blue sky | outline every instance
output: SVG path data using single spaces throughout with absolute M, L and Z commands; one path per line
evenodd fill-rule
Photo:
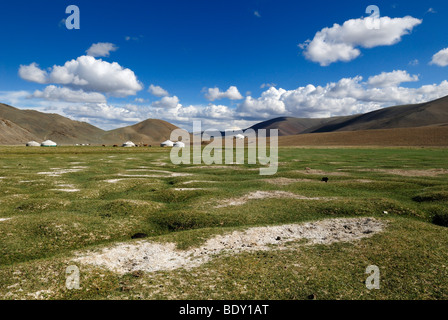
M 365 112 L 396 104 L 420 102 L 448 95 L 447 71 L 448 59 L 446 28 L 448 3 L 444 1 L 314 1 L 310 2 L 273 0 L 213 1 L 192 0 L 174 1 L 56 1 L 37 1 L 0 2 L 1 39 L 0 62 L 0 101 L 20 108 L 59 113 L 73 119 L 85 121 L 106 129 L 132 124 L 147 118 L 160 118 L 186 128 L 190 128 L 192 120 L 202 120 L 204 124 L 222 129 L 229 127 L 245 127 L 256 122 L 280 116 L 323 117 Z M 365 27 L 366 7 L 373 4 L 379 7 L 381 20 L 380 29 L 372 31 Z M 69 5 L 77 5 L 80 10 L 80 30 L 68 30 L 63 20 L 69 16 L 64 9 Z M 101 53 L 87 50 L 97 43 Z M 160 90 L 148 92 L 150 84 Z M 54 70 L 64 71 L 64 78 Z

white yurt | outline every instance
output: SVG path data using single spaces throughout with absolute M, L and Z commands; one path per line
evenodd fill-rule
M 184 143 L 180 141 L 176 142 L 175 142 L 173 146 L 173 147 L 180 148 L 185 148 L 185 143 Z
M 238 134 L 233 137 L 236 139 L 242 140 L 245 139 L 245 136 L 241 134 Z
M 161 147 L 173 147 L 174 145 L 174 143 L 172 141 L 168 140 L 165 141 L 160 144 Z
M 30 147 L 37 147 L 41 146 L 41 144 L 35 141 L 31 141 L 25 144 L 27 145 L 25 146 Z
M 122 146 L 123 147 L 135 147 L 136 145 L 132 142 L 130 141 L 125 142 Z
M 57 145 L 54 141 L 48 140 L 47 140 L 41 143 L 42 148 L 43 147 L 56 147 Z

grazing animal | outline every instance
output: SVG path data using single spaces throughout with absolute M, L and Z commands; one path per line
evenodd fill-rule
M 102 147 L 106 147 L 107 146 L 103 144 Z
M 113 147 L 118 147 L 118 145 L 113 145 Z
M 329 178 L 328 177 L 324 177 L 324 179 L 323 177 L 321 181 L 325 182 L 326 184 L 329 180 Z

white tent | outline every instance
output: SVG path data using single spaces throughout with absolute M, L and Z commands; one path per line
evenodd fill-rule
M 47 140 L 41 143 L 42 148 L 43 147 L 56 147 L 57 145 L 54 141 L 48 140 Z
M 175 142 L 173 146 L 174 147 L 181 148 L 185 148 L 185 143 L 184 143 L 180 141 L 176 142 Z
M 240 139 L 241 140 L 245 139 L 245 136 L 241 134 L 238 134 L 233 137 L 236 139 Z
M 123 147 L 135 147 L 136 145 L 132 142 L 130 141 L 125 142 L 122 146 Z
M 165 141 L 160 144 L 161 147 L 173 147 L 174 145 L 174 143 L 172 141 L 168 140 Z
M 26 146 L 29 147 L 37 147 L 41 146 L 41 144 L 35 141 L 31 141 L 27 143 Z

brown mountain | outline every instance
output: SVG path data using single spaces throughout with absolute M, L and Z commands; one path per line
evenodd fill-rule
M 162 120 L 152 119 L 148 119 L 144 121 L 131 126 L 116 129 L 106 132 L 101 139 L 105 143 L 120 143 L 129 140 L 135 143 L 152 144 L 158 144 L 170 138 L 170 133 L 174 130 L 179 128 L 174 125 Z
M 448 126 L 441 126 L 431 126 L 407 128 L 383 129 L 364 130 L 354 131 L 345 131 L 303 134 L 279 137 L 279 146 L 373 146 L 386 146 L 390 147 L 397 146 L 448 147 Z
M 321 118 L 305 118 L 283 117 L 268 120 L 257 124 L 249 128 L 254 130 L 265 129 L 279 129 L 278 135 L 281 136 L 295 135 L 300 134 L 311 128 L 319 127 L 329 122 L 334 121 L 341 121 L 347 119 L 348 117 Z
M 279 136 L 297 135 L 297 134 L 330 132 L 345 131 L 352 131 L 382 129 L 406 128 L 448 124 L 448 96 L 436 100 L 420 104 L 397 106 L 385 108 L 364 114 L 330 118 L 318 119 L 309 119 L 285 117 L 277 118 L 259 123 L 251 127 L 253 129 L 279 129 Z
M 9 121 L 4 119 L 0 119 L 0 144 L 8 144 L 12 145 L 30 141 L 36 140 L 36 137 L 31 133 L 25 129 Z
M 120 145 L 124 142 L 129 140 L 135 143 L 157 144 L 170 138 L 171 131 L 179 128 L 169 123 L 161 120 L 149 119 L 137 124 L 130 126 L 109 131 L 105 131 L 87 123 L 72 120 L 57 114 L 49 114 L 31 110 L 21 110 L 5 104 L 0 104 L 0 144 L 9 145 L 24 144 L 30 140 L 34 140 L 38 142 L 49 139 L 63 145 L 78 144 L 116 144 Z
M 351 131 L 381 129 L 408 128 L 447 124 L 448 122 L 448 96 L 436 100 L 419 104 L 398 106 L 385 108 L 364 114 L 352 116 L 344 119 L 336 119 L 315 127 L 308 128 L 303 133 L 335 132 L 338 131 Z
M 53 140 L 60 144 L 87 143 L 97 143 L 100 136 L 104 134 L 103 130 L 84 122 L 75 121 L 57 114 L 49 114 L 31 110 L 22 110 L 4 104 L 0 104 L 0 118 L 7 120 L 10 124 L 14 124 L 15 132 L 20 128 L 31 135 L 29 137 L 18 135 L 15 137 L 19 144 L 24 143 L 31 139 L 39 142 L 48 139 Z M 7 140 L 0 139 L 0 144 L 8 144 L 15 143 L 10 138 Z M 3 135 L 7 135 L 14 134 L 12 130 L 3 128 Z M 7 134 L 7 131 L 12 132 Z

